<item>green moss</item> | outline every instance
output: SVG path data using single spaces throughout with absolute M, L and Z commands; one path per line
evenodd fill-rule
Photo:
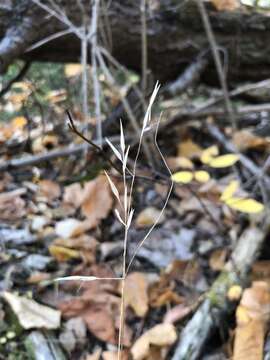
M 237 279 L 233 273 L 229 272 L 223 271 L 216 280 L 211 288 L 211 289 L 207 294 L 207 298 L 211 300 L 210 301 L 212 306 L 220 307 L 224 306 L 224 303 L 226 299 L 226 295 L 230 287 L 236 284 L 237 283 Z

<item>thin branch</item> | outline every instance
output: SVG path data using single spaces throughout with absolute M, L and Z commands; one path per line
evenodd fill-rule
M 261 168 L 257 166 L 254 162 L 244 155 L 240 153 L 234 145 L 234 144 L 227 140 L 223 133 L 220 131 L 218 127 L 212 124 L 210 125 L 206 125 L 208 130 L 210 134 L 224 146 L 228 151 L 239 154 L 239 160 L 242 164 L 250 173 L 256 177 L 260 176 L 261 172 Z M 268 184 L 266 185 L 270 186 L 270 178 L 266 175 L 264 175 L 264 181 Z
M 116 165 L 113 162 L 110 158 L 108 154 L 97 144 L 93 141 L 87 138 L 77 129 L 75 125 L 72 117 L 70 112 L 67 110 L 66 112 L 68 116 L 69 120 L 68 126 L 73 132 L 85 141 L 90 145 L 91 145 L 93 149 L 97 155 L 102 157 L 104 161 L 110 164 L 118 173 L 122 174 L 121 168 L 120 168 Z
M 25 51 L 26 53 L 38 48 L 49 42 L 66 35 L 73 33 L 73 30 L 71 29 L 65 29 L 67 30 L 60 31 L 41 40 L 32 45 Z
M 101 147 L 102 141 L 102 130 L 101 115 L 101 111 L 100 96 L 101 98 L 100 90 L 100 86 L 98 77 L 97 58 L 96 51 L 97 53 L 97 36 L 98 22 L 99 4 L 99 0 L 95 0 L 92 9 L 92 16 L 91 29 L 90 33 L 92 34 L 91 47 L 92 72 L 93 81 L 94 99 L 95 105 L 96 127 L 97 139 Z
M 88 98 L 88 48 L 88 44 L 86 32 L 86 30 L 84 27 L 83 37 L 82 35 L 81 44 L 81 55 L 82 75 L 82 106 L 83 110 L 84 120 L 85 122 L 89 115 Z
M 230 99 L 226 81 L 226 77 L 224 72 L 222 68 L 222 64 L 219 55 L 218 48 L 212 28 L 209 19 L 203 0 L 196 0 L 201 16 L 205 30 L 207 36 L 210 44 L 219 79 L 223 92 L 225 104 L 225 107 L 230 118 L 233 127 L 236 129 L 237 127 L 236 121 L 235 121 L 233 108 Z
M 145 98 L 147 87 L 147 62 L 148 58 L 147 39 L 147 31 L 146 10 L 146 0 L 141 0 L 141 5 L 140 9 L 141 13 L 141 40 L 142 46 L 141 44 L 142 52 L 142 89 L 143 97 Z
M 59 20 L 61 22 L 67 26 L 69 28 L 81 39 L 82 35 L 79 29 L 67 18 L 66 14 L 59 9 L 55 10 L 43 3 L 39 0 L 33 0 L 31 1 L 40 7 L 48 13 Z M 57 11 L 57 10 L 60 12 L 59 14 Z

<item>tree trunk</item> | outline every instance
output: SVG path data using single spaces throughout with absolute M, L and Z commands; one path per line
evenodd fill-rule
M 148 65 L 154 77 L 164 83 L 175 78 L 203 51 L 210 56 L 211 54 L 208 42 L 197 6 L 195 1 L 175 0 L 152 0 L 148 2 L 147 15 Z M 75 62 L 80 60 L 80 41 L 75 34 L 62 36 L 28 52 L 29 47 L 43 39 L 67 28 L 62 22 L 42 9 L 31 0 L 2 0 L 0 7 L 0 68 L 2 73 L 11 62 L 18 58 L 29 60 Z M 207 2 L 207 10 L 218 45 L 226 52 L 228 61 L 228 80 L 231 84 L 239 81 L 264 79 L 270 75 L 270 43 L 268 39 L 270 35 L 270 18 L 262 14 L 252 12 L 246 8 L 231 12 L 222 12 L 216 10 Z M 102 3 L 100 23 L 108 23 L 112 42 L 111 54 L 121 63 L 137 72 L 141 72 L 141 24 L 140 1 L 128 0 L 113 0 Z M 54 0 L 76 26 L 81 26 L 84 17 L 76 1 Z M 216 71 L 211 60 L 204 73 L 206 79 L 214 79 Z M 83 0 L 81 5 L 85 7 L 85 14 L 91 14 L 91 8 L 88 1 Z M 43 0 L 42 5 L 51 3 Z

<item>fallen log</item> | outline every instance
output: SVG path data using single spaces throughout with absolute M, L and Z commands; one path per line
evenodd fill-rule
M 88 1 L 68 2 L 64 0 L 42 1 L 41 3 L 49 6 L 53 3 L 64 13 L 73 25 L 71 29 L 57 17 L 39 7 L 34 0 L 17 0 L 9 1 L 5 0 L 0 6 L 0 68 L 3 72 L 8 65 L 18 58 L 33 60 L 72 62 L 80 60 L 81 44 L 77 34 L 74 34 L 74 27 L 78 30 L 81 26 L 86 14 L 91 14 L 91 8 Z M 158 0 L 160 1 L 149 2 L 146 11 L 148 66 L 155 78 L 164 83 L 177 78 L 186 67 L 195 60 L 200 53 L 207 51 L 210 58 L 209 44 L 196 2 L 192 1 Z M 219 47 L 228 55 L 228 80 L 232 83 L 245 80 L 257 80 L 266 78 L 269 74 L 270 68 L 270 45 L 264 40 L 270 36 L 270 20 L 269 16 L 248 9 L 243 6 L 233 12 L 217 11 L 210 3 L 206 3 L 208 15 Z M 140 2 L 128 0 L 115 0 L 102 3 L 99 22 L 101 28 L 107 24 L 107 34 L 111 41 L 111 54 L 121 63 L 127 67 L 141 73 L 141 19 Z M 204 72 L 203 78 L 211 81 L 216 78 L 216 69 L 211 60 Z M 102 39 L 99 31 L 99 46 L 108 47 Z M 78 5 L 80 2 L 84 8 L 84 14 Z M 38 48 L 32 45 L 42 42 Z

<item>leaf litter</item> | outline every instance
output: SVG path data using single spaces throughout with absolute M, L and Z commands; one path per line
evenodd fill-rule
M 121 265 L 123 250 L 123 231 L 114 215 L 115 208 L 122 215 L 120 203 L 125 195 L 123 182 L 110 170 L 98 172 L 86 178 L 73 179 L 74 173 L 81 174 L 88 165 L 83 159 L 72 164 L 72 158 L 67 161 L 59 159 L 53 161 L 54 166 L 48 167 L 39 164 L 33 169 L 8 171 L 0 178 L 0 213 L 1 223 L 0 234 L 3 253 L 0 258 L 4 270 L 0 283 L 3 294 L 3 317 L 5 322 L 10 322 L 8 315 L 11 308 L 23 330 L 33 329 L 30 338 L 41 339 L 39 329 L 58 330 L 51 333 L 64 351 L 67 358 L 117 360 L 117 348 L 121 316 Z M 242 169 L 239 155 L 225 149 L 210 138 L 202 139 L 198 134 L 198 125 L 185 126 L 185 136 L 170 145 L 170 149 L 165 149 L 168 164 L 172 170 L 175 183 L 174 193 L 156 228 L 138 252 L 125 280 L 125 318 L 122 359 L 168 359 L 187 318 L 191 316 L 217 274 L 223 270 L 234 243 L 254 214 L 264 214 L 266 205 L 256 188 L 256 183 L 249 184 L 245 176 L 239 176 L 235 169 Z M 261 359 L 269 315 L 269 263 L 262 261 L 254 264 L 252 273 L 253 281 L 251 288 L 244 289 L 236 285 L 230 289 L 227 295 L 231 302 L 240 301 L 235 314 L 236 326 L 234 333 L 229 339 L 233 345 L 234 358 L 252 358 L 248 351 L 250 338 L 257 344 L 254 355 Z M 128 254 L 131 259 L 138 244 L 158 217 L 168 188 L 160 184 L 139 181 L 136 185 L 135 211 L 128 242 Z M 269 149 L 269 139 L 256 136 L 249 130 L 237 130 L 232 136 L 232 141 L 239 152 L 255 151 L 254 157 L 259 165 L 263 167 L 263 161 L 255 153 L 266 154 Z M 59 148 L 66 137 L 45 126 L 45 133 L 37 129 L 31 132 L 33 152 L 41 154 L 52 148 Z M 9 145 L 15 138 L 18 143 L 25 141 L 28 118 L 18 115 L 10 123 L 0 127 L 0 143 Z M 66 91 L 60 90 L 48 93 L 47 99 L 55 109 L 60 109 L 59 105 L 66 97 Z M 65 68 L 66 76 L 72 81 L 82 73 L 80 65 L 70 64 Z M 25 94 L 10 99 L 19 110 L 30 93 L 29 86 L 25 86 Z M 54 290 L 55 283 L 54 279 L 69 276 L 74 280 L 57 283 L 58 291 Z M 75 277 L 88 276 L 94 281 L 74 281 Z M 120 148 L 123 143 L 115 146 L 115 155 L 121 160 Z M 7 331 L 0 329 L 2 338 L 7 339 Z M 219 224 L 225 225 L 226 235 L 220 231 Z M 140 170 L 139 174 L 148 175 L 147 170 Z M 83 116 L 76 110 L 79 120 Z M 99 281 L 100 278 L 115 279 Z

